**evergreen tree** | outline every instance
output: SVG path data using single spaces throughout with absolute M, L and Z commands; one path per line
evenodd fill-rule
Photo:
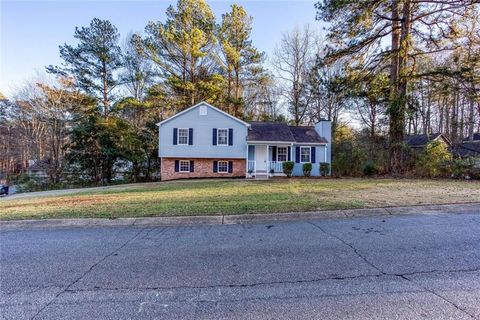
M 59 47 L 60 51 L 60 57 L 65 61 L 61 67 L 48 66 L 46 70 L 52 73 L 71 76 L 75 79 L 77 86 L 87 94 L 96 98 L 98 105 L 102 112 L 104 118 L 108 118 L 113 100 L 115 99 L 115 89 L 119 82 L 116 73 L 121 66 L 121 50 L 119 44 L 119 34 L 115 26 L 110 21 L 94 18 L 91 22 L 89 27 L 75 28 L 74 38 L 78 40 L 77 46 L 66 44 Z
M 251 38 L 252 24 L 252 19 L 242 7 L 236 4 L 232 4 L 230 12 L 222 15 L 222 21 L 219 30 L 219 37 L 221 50 L 223 57 L 223 67 L 226 77 L 227 84 L 226 101 L 229 113 L 238 117 L 245 117 L 244 102 L 243 96 L 245 88 L 248 84 L 260 79 L 263 75 L 260 65 L 264 58 L 264 54 L 258 51 L 252 44 Z

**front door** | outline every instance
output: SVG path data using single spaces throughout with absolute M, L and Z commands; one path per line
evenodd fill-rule
M 268 146 L 264 146 L 258 145 L 255 148 L 256 169 L 258 171 L 262 171 L 266 172 L 267 170 L 268 157 L 267 156 L 268 150 Z

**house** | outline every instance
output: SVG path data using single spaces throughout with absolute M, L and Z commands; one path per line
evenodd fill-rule
M 451 143 L 448 138 L 441 133 L 435 133 L 433 134 L 425 134 L 409 135 L 405 136 L 404 140 L 406 145 L 415 151 L 420 151 L 424 149 L 427 145 L 429 143 L 433 141 L 439 141 L 445 144 L 447 148 L 450 147 Z
M 451 150 L 452 154 L 456 157 L 463 158 L 476 157 L 480 157 L 480 140 L 475 140 L 477 141 L 464 141 L 453 146 L 452 146 Z
M 478 133 L 474 133 L 472 138 L 471 140 L 471 136 L 467 137 L 463 139 L 464 142 L 471 141 L 480 141 L 480 132 L 476 132 Z
M 231 115 L 205 102 L 201 102 L 157 124 L 159 128 L 159 155 L 161 162 L 161 180 L 168 180 L 186 178 L 225 177 L 262 177 L 279 176 L 283 175 L 283 161 L 295 161 L 293 176 L 303 176 L 302 163 L 312 163 L 312 176 L 319 176 L 319 162 L 331 163 L 331 121 L 321 121 L 314 126 L 308 127 L 293 127 L 286 124 L 266 122 L 246 122 Z

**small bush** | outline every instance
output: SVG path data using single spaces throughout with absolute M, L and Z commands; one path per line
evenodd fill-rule
M 307 177 L 309 177 L 311 174 L 312 168 L 312 164 L 310 163 L 304 163 L 302 166 L 304 176 Z
M 282 163 L 283 168 L 283 172 L 288 176 L 286 177 L 291 177 L 292 175 L 293 170 L 294 166 L 294 162 L 292 161 L 286 161 Z
M 319 165 L 319 172 L 321 176 L 327 176 L 329 174 L 330 170 L 330 164 L 326 162 L 321 162 Z
M 433 178 L 442 175 L 445 171 L 444 172 L 445 163 L 451 162 L 451 155 L 444 144 L 438 141 L 432 141 L 426 146 L 425 150 L 421 153 L 417 162 L 415 166 L 418 174 L 422 176 Z
M 372 176 L 378 173 L 378 169 L 376 165 L 371 161 L 369 161 L 364 165 L 363 170 L 363 174 L 366 176 Z

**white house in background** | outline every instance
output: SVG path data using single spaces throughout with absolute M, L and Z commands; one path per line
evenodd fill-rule
M 281 123 L 265 122 L 247 122 L 232 116 L 217 108 L 205 102 L 201 102 L 157 124 L 159 128 L 159 156 L 161 160 L 161 180 L 168 180 L 186 178 L 221 177 L 264 177 L 284 175 L 282 163 L 286 161 L 295 161 L 293 176 L 303 176 L 302 163 L 312 163 L 311 176 L 319 176 L 319 166 L 321 162 L 331 163 L 331 121 L 319 121 L 315 126 L 302 126 L 296 127 Z

